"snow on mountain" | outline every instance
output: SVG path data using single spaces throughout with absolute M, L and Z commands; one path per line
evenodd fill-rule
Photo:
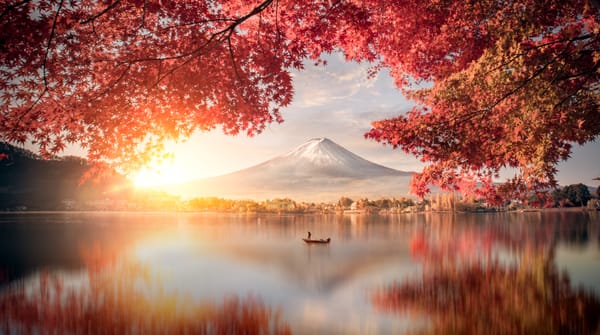
M 219 196 L 231 198 L 251 198 L 262 199 L 278 197 L 289 197 L 299 200 L 337 200 L 341 195 L 370 196 L 406 196 L 408 189 L 408 183 L 413 173 L 392 169 L 369 161 L 351 152 L 327 138 L 315 138 L 306 142 L 289 152 L 252 167 L 221 176 L 199 180 L 170 187 L 166 190 L 186 197 L 205 196 Z
M 251 168 L 233 173 L 257 176 L 267 175 L 271 178 L 278 176 L 282 178 L 298 177 L 309 178 L 327 177 L 332 178 L 369 178 L 385 176 L 410 176 L 413 172 L 405 172 L 396 170 L 374 163 L 362 158 L 330 140 L 326 138 L 316 138 L 308 141 L 286 154 L 274 158 Z

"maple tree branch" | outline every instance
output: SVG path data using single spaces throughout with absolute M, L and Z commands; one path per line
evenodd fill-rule
M 235 58 L 232 45 L 231 43 L 231 39 L 232 31 L 228 34 L 227 40 L 229 53 L 237 80 L 241 83 L 242 83 L 242 80 L 240 75 L 238 71 L 238 66 L 236 60 L 235 62 Z
M 173 29 L 175 29 L 183 27 L 199 25 L 208 23 L 217 22 L 235 22 L 236 20 L 235 18 L 231 18 L 223 17 L 221 18 L 206 19 L 195 21 L 190 21 L 192 22 L 174 24 L 161 28 L 157 31 L 165 31 Z
M 595 38 L 593 39 L 597 41 L 598 35 L 593 33 L 587 33 L 589 34 L 580 35 L 576 37 L 560 39 L 551 41 L 544 43 L 539 44 L 531 45 L 524 49 L 524 50 L 529 51 L 527 50 L 537 49 L 545 47 L 559 43 L 568 42 L 568 44 L 570 44 L 577 41 L 588 40 L 586 39 Z
M 235 28 L 250 18 L 263 12 L 274 0 L 266 0 L 257 6 L 249 13 L 235 20 L 227 27 L 211 35 L 209 39 L 199 47 L 187 53 L 165 57 L 161 57 L 138 59 L 127 61 L 128 64 L 132 64 L 137 62 L 152 61 L 159 61 L 161 62 L 166 60 L 181 59 L 187 57 L 190 57 L 176 66 L 174 66 L 163 74 L 158 76 L 157 80 L 151 87 L 153 88 L 159 85 L 160 82 L 177 70 L 190 63 L 195 58 L 190 56 L 197 54 L 206 54 L 213 50 L 219 45 L 225 41 L 227 41 L 229 55 L 231 58 L 234 69 L 237 78 L 241 83 L 242 79 L 238 71 L 237 63 L 235 59 L 231 42 L 231 38 L 235 30 Z M 210 47 L 209 47 L 213 41 L 216 42 Z
M 188 59 L 179 64 L 174 66 L 163 74 L 163 75 L 158 77 L 157 81 L 155 83 L 152 87 L 156 87 L 160 82 L 168 76 L 175 72 L 175 71 L 188 64 L 195 58 L 190 56 Z M 220 33 L 221 35 L 217 43 L 216 43 L 211 47 L 209 49 L 205 50 L 207 53 L 213 50 L 222 42 L 223 38 L 223 31 L 218 34 L 213 34 L 209 40 L 203 44 L 202 48 L 207 47 Z M 157 60 L 162 62 L 164 59 L 147 59 L 155 61 Z M 131 61 L 127 63 L 132 65 L 136 61 Z M 184 58 L 183 57 L 171 58 L 174 59 Z M 192 53 L 187 56 L 194 55 Z
M 24 117 L 30 113 L 41 100 L 42 98 L 49 90 L 46 71 L 47 63 L 52 41 L 54 37 L 57 22 L 64 0 L 60 0 L 59 4 L 53 20 L 51 30 L 46 47 L 46 51 L 44 57 L 42 65 L 42 77 L 44 84 L 44 88 L 42 91 L 28 108 L 20 114 L 14 127 L 13 132 L 18 128 Z
M 558 103 L 553 106 L 553 108 L 556 108 L 567 102 L 568 100 L 578 94 L 584 87 L 587 81 L 600 67 L 600 61 L 599 61 L 595 63 L 595 64 L 590 70 L 584 73 L 580 73 L 576 77 L 564 79 L 567 80 L 577 78 L 585 74 L 585 80 L 584 80 L 578 85 L 577 89 L 572 92 L 568 94 L 563 98 Z
M 516 59 L 529 53 L 530 50 L 538 49 L 549 46 L 559 43 L 568 42 L 567 46 L 576 41 L 585 40 L 594 37 L 594 39 L 586 44 L 585 46 L 589 45 L 594 42 L 598 40 L 598 35 L 590 33 L 590 34 L 581 35 L 577 37 L 573 38 L 561 39 L 545 43 L 532 45 L 524 48 L 524 52 L 513 54 L 509 59 L 495 67 L 483 73 L 484 76 L 491 73 L 501 69 L 512 63 Z
M 546 63 L 540 68 L 535 71 L 532 75 L 525 79 L 521 81 L 517 87 L 513 88 L 503 95 L 491 105 L 487 107 L 482 110 L 482 116 L 484 115 L 500 104 L 502 102 L 523 88 L 534 79 L 538 77 L 542 73 L 552 64 L 559 60 L 558 55 L 550 61 Z
M 235 30 L 235 28 L 250 18 L 260 13 L 266 9 L 274 0 L 266 0 L 257 6 L 249 13 L 244 16 L 237 19 L 231 24 L 226 28 L 220 31 L 212 36 L 224 34 L 227 32 L 229 32 L 228 40 L 230 41 L 231 36 Z M 202 48 L 194 49 L 190 55 L 199 52 Z
M 121 0 L 116 0 L 109 5 L 103 10 L 97 14 L 87 19 L 80 22 L 82 24 L 86 24 L 94 21 L 101 16 L 105 14 L 112 9 L 118 4 L 119 4 Z
M 115 87 L 125 76 L 129 71 L 132 65 L 133 64 L 126 64 L 126 67 L 122 72 L 118 78 L 108 85 L 108 87 L 104 90 L 93 97 L 90 98 L 93 100 L 98 100 L 103 96 L 109 93 L 111 89 Z
M 30 0 L 23 0 L 23 1 L 15 3 L 11 5 L 7 6 L 0 16 L 0 20 L 7 14 L 14 9 L 30 2 L 32 1 Z
M 497 105 L 500 102 L 521 89 L 538 76 L 552 64 L 568 55 L 570 46 L 574 41 L 589 39 L 593 37 L 595 38 L 583 46 L 586 47 L 598 40 L 598 35 L 594 34 L 585 34 L 572 39 L 564 40 L 562 42 L 566 41 L 568 42 L 561 52 L 539 69 L 536 71 L 528 78 L 523 81 L 521 85 L 509 92 L 490 108 L 487 109 L 486 112 Z M 560 77 L 556 76 L 552 79 L 551 83 L 573 79 L 585 75 L 588 79 L 600 66 L 600 60 L 594 64 L 594 66 L 586 71 L 570 76 L 566 76 Z M 584 86 L 585 80 L 577 90 L 559 102 L 555 107 L 563 103 L 570 97 L 577 93 Z M 562 68 L 567 67 L 564 63 Z
M 569 52 L 570 45 L 575 41 L 589 39 L 594 37 L 593 41 L 588 42 L 585 46 L 589 45 L 598 39 L 599 36 L 595 34 L 586 34 L 570 39 L 560 41 L 563 42 L 568 42 L 560 53 L 556 54 L 553 58 L 544 64 L 531 75 L 527 78 L 523 80 L 514 88 L 504 94 L 490 105 L 486 107 L 458 117 L 442 122 L 443 124 L 453 122 L 463 122 L 471 119 L 477 116 L 483 117 L 494 108 L 508 98 L 522 89 L 533 80 L 539 76 L 551 65 L 564 58 Z M 593 68 L 588 71 L 581 73 L 580 75 L 592 73 L 600 66 L 596 63 Z M 555 77 L 552 81 L 553 83 L 556 79 L 563 80 L 567 80 L 570 78 L 559 78 Z M 548 45 L 559 43 L 558 40 L 550 43 L 545 43 Z M 500 69 L 498 66 L 496 70 Z M 577 91 L 581 89 L 580 87 Z
M 278 14 L 279 8 L 279 0 L 276 0 L 275 7 L 275 26 L 277 34 L 276 33 L 277 39 L 277 45 L 280 45 L 281 39 L 282 34 L 281 33 L 279 25 L 279 12 Z
M 170 56 L 158 57 L 152 57 L 138 58 L 122 62 L 124 63 L 133 63 L 151 61 L 159 61 L 179 59 L 185 58 L 197 54 L 202 54 L 204 48 L 205 48 L 214 41 L 217 41 L 217 44 L 222 43 L 228 39 L 228 37 L 224 37 L 232 34 L 238 26 L 250 18 L 264 11 L 274 0 L 265 0 L 251 11 L 251 12 L 233 21 L 230 25 L 223 29 L 212 34 L 208 40 L 198 47 L 190 51 Z M 229 21 L 229 19 L 223 19 L 223 21 Z M 187 64 L 187 61 L 182 64 Z
M 49 56 L 51 47 L 52 40 L 53 40 L 57 23 L 58 18 L 64 2 L 64 0 L 60 0 L 57 10 L 54 17 L 50 33 L 46 47 L 46 50 L 42 66 L 44 86 L 46 91 L 48 90 L 48 85 L 46 72 L 48 56 Z
M 147 0 L 144 0 L 142 15 L 140 26 L 136 29 L 140 29 L 144 27 L 145 25 L 146 14 L 147 8 Z
M 557 81 L 564 81 L 568 80 L 575 79 L 585 76 L 587 80 L 587 78 L 591 77 L 591 75 L 595 73 L 600 67 L 600 63 L 596 62 L 594 66 L 587 70 L 574 74 L 568 76 L 556 77 Z
M 234 32 L 236 27 L 250 18 L 264 11 L 274 0 L 266 0 L 256 7 L 249 13 L 244 16 L 237 19 L 229 26 L 211 35 L 209 39 L 199 47 L 189 52 L 182 54 L 168 57 L 152 58 L 138 59 L 129 61 L 128 63 L 132 63 L 146 61 L 158 61 L 178 59 L 189 57 L 187 60 L 173 67 L 167 71 L 161 76 L 159 76 L 156 82 L 152 87 L 156 87 L 162 80 L 173 73 L 180 68 L 190 63 L 195 58 L 190 56 L 204 52 L 205 54 L 211 51 L 226 40 L 228 40 L 230 56 L 234 57 L 231 46 L 231 37 Z M 234 70 L 240 79 L 239 75 L 234 60 Z M 213 41 L 216 41 L 213 46 L 205 50 Z

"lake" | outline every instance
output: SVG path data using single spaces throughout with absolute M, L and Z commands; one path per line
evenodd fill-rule
M 422 332 L 441 333 L 598 333 L 600 325 L 600 213 L 579 210 L 517 213 L 452 214 L 433 213 L 388 215 L 263 215 L 257 214 L 76 212 L 50 213 L 0 213 L 0 334 L 29 333 L 109 333 L 304 334 L 392 334 Z M 331 238 L 331 244 L 307 245 L 302 240 L 309 230 L 314 238 Z

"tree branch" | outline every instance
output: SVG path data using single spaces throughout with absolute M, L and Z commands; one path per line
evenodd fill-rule
M 162 28 L 158 30 L 160 31 L 165 31 L 178 28 L 189 26 L 201 25 L 203 24 L 215 22 L 234 22 L 237 20 L 234 18 L 228 18 L 222 17 L 224 18 L 205 19 L 203 20 L 193 21 L 185 23 L 180 23 L 167 26 L 166 26 Z
M 551 65 L 564 58 L 569 52 L 569 48 L 572 43 L 576 41 L 588 39 L 595 37 L 592 41 L 586 44 L 587 46 L 597 40 L 598 36 L 594 34 L 587 34 L 566 40 L 562 40 L 568 42 L 561 52 L 557 54 L 550 60 L 544 64 L 531 75 L 527 78 L 523 80 L 514 88 L 504 94 L 490 105 L 482 109 L 477 110 L 462 116 L 457 117 L 443 123 L 456 122 L 463 122 L 478 116 L 482 117 L 505 100 L 522 89 L 533 80 L 539 76 Z M 545 45 L 550 45 L 557 42 L 548 43 Z M 593 67 L 598 69 L 598 63 Z M 584 72 L 585 74 L 589 72 Z
M 118 78 L 108 85 L 108 86 L 103 92 L 99 93 L 94 97 L 91 97 L 92 100 L 99 100 L 102 96 L 106 94 L 120 82 L 125 76 L 130 69 L 132 65 L 133 64 L 126 64 L 126 68 L 123 71 Z
M 157 58 L 150 58 L 133 60 L 129 62 L 131 63 L 143 61 L 160 61 L 185 58 L 202 52 L 208 53 L 226 40 L 228 41 L 229 52 L 231 57 L 233 57 L 233 52 L 231 42 L 231 37 L 236 27 L 247 20 L 251 17 L 260 13 L 266 9 L 271 4 L 273 0 L 266 0 L 256 7 L 249 13 L 244 16 L 237 19 L 226 28 L 211 35 L 209 39 L 199 47 L 189 52 L 182 54 L 173 56 Z M 159 77 L 153 87 L 157 85 L 165 78 L 180 68 L 188 64 L 194 59 L 191 57 L 190 58 L 172 68 Z M 234 60 L 234 69 L 238 78 L 240 78 L 236 66 Z M 208 47 L 214 41 L 215 41 L 214 45 L 207 50 L 202 50 Z
M 142 15 L 140 26 L 137 28 L 139 29 L 143 28 L 145 26 L 145 22 L 147 7 L 147 0 L 144 0 L 143 10 Z
M 54 37 L 57 21 L 64 2 L 64 0 L 60 0 L 57 10 L 54 17 L 50 33 L 46 47 L 46 50 L 42 66 L 44 86 L 45 86 L 45 90 L 48 90 L 47 76 L 46 73 L 47 62 L 50 51 L 52 41 Z
M 213 33 L 207 41 L 200 46 L 190 51 L 170 56 L 158 57 L 151 57 L 139 58 L 125 61 L 128 63 L 133 63 L 151 61 L 159 61 L 179 59 L 185 58 L 202 52 L 211 42 L 216 41 L 221 43 L 228 39 L 222 37 L 227 34 L 228 36 L 232 34 L 235 28 L 250 18 L 262 12 L 271 4 L 273 0 L 266 0 L 255 8 L 249 13 L 244 16 L 234 20 L 229 26 L 217 32 Z M 224 21 L 229 21 L 229 19 L 221 19 Z
M 121 0 L 116 0 L 99 13 L 87 19 L 80 22 L 82 24 L 86 24 L 94 21 L 99 17 L 105 14 L 112 9 L 118 4 L 119 4 Z
M 25 1 L 18 2 L 11 5 L 7 6 L 0 16 L 0 20 L 7 14 L 12 10 L 25 4 L 31 2 L 31 0 L 23 0 Z
M 277 35 L 277 45 L 280 45 L 281 41 L 281 34 L 282 36 L 279 26 L 279 19 L 278 21 L 279 13 L 278 15 L 279 9 L 279 0 L 276 0 L 275 9 L 275 24 Z
M 587 72 L 578 74 L 578 76 L 572 78 L 575 78 L 576 78 L 580 76 L 585 75 L 586 78 L 578 85 L 577 89 L 572 92 L 561 99 L 558 103 L 553 106 L 553 108 L 556 108 L 567 102 L 568 100 L 578 94 L 584 87 L 584 86 L 589 78 L 600 68 L 600 61 L 599 61 L 597 62 L 596 62 L 593 68 L 588 71 Z M 568 78 L 564 80 L 572 79 Z
M 232 31 L 228 34 L 227 41 L 228 45 L 229 55 L 231 59 L 234 70 L 237 79 L 241 84 L 242 80 L 242 79 L 238 71 L 238 68 L 237 63 L 236 63 L 234 54 L 233 49 L 231 42 L 231 36 L 233 31 Z
M 49 91 L 46 69 L 47 67 L 47 63 L 50 52 L 51 44 L 54 37 L 56 27 L 58 18 L 64 2 L 64 0 L 60 0 L 57 10 L 54 17 L 50 33 L 46 47 L 46 51 L 44 57 L 42 65 L 42 77 L 44 85 L 44 89 L 42 91 L 31 105 L 31 106 L 20 115 L 16 123 L 16 127 L 18 127 L 24 117 L 30 113 L 41 100 L 44 95 Z

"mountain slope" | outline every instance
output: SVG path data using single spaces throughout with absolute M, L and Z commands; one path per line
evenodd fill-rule
M 242 174 L 246 176 L 253 175 L 263 175 L 268 174 L 272 177 L 288 177 L 290 176 L 311 178 L 324 176 L 338 178 L 342 177 L 353 178 L 368 178 L 386 176 L 412 175 L 412 172 L 403 172 L 379 165 L 364 159 L 326 138 L 316 138 L 308 141 L 287 154 L 280 156 L 258 165 L 242 171 L 234 172 L 234 174 Z
M 124 178 L 119 176 L 108 179 L 99 184 L 89 181 L 81 185 L 81 177 L 90 167 L 85 159 L 72 156 L 44 159 L 28 150 L 17 147 L 4 142 L 0 142 L 0 200 L 0 210 L 23 208 L 38 210 L 54 210 L 63 208 L 62 200 L 88 200 L 103 199 L 105 191 L 109 190 L 115 185 L 124 183 Z
M 278 197 L 290 197 L 295 199 L 312 201 L 323 200 L 336 200 L 341 196 L 405 196 L 408 191 L 408 182 L 413 173 L 396 170 L 366 160 L 326 138 L 316 138 L 308 141 L 290 152 L 249 168 L 221 176 L 199 180 L 179 185 L 166 186 L 164 190 L 187 197 L 210 196 L 219 196 L 233 198 L 251 198 L 262 199 Z

